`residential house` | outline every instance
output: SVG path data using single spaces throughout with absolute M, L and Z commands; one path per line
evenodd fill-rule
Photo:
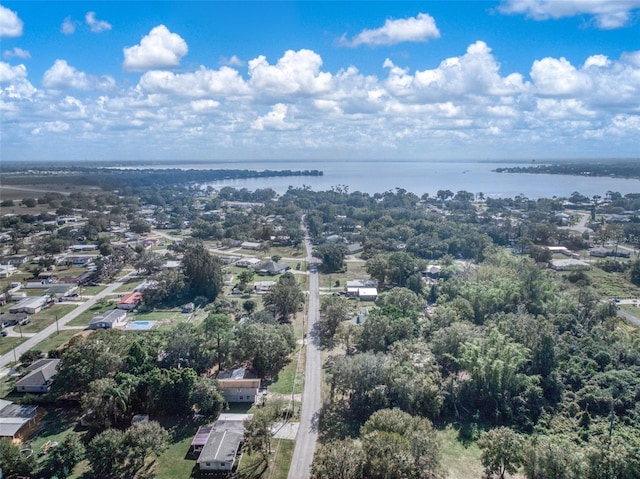
M 378 293 L 377 288 L 359 288 L 358 291 L 358 298 L 362 301 L 376 301 L 378 296 Z
M 290 265 L 286 263 L 277 263 L 273 261 L 269 261 L 255 267 L 256 272 L 260 275 L 264 276 L 268 275 L 272 276 L 283 273 L 291 269 Z
M 95 256 L 91 255 L 70 255 L 65 258 L 65 261 L 70 262 L 75 265 L 82 266 L 84 266 L 90 264 L 95 258 Z
M 93 251 L 98 249 L 98 246 L 94 244 L 76 244 L 78 245 L 73 245 L 70 247 L 71 251 L 80 253 L 88 251 Z
M 57 373 L 57 367 L 61 359 L 42 359 L 35 362 L 26 369 L 30 372 L 28 374 L 16 382 L 16 389 L 18 392 L 29 393 L 48 393 L 54 377 Z
M 28 255 L 13 255 L 9 256 L 5 256 L 2 260 L 2 264 L 15 266 L 19 266 L 25 264 L 30 260 L 30 256 Z
M 132 310 L 138 306 L 142 302 L 143 296 L 141 292 L 134 292 L 123 296 L 117 305 L 117 309 L 128 310 Z
M 16 267 L 12 265 L 8 264 L 9 265 L 0 265 L 0 278 L 8 278 L 18 271 Z
M 17 303 L 9 308 L 9 313 L 18 313 L 23 312 L 29 314 L 35 314 L 42 310 L 45 306 L 49 303 L 50 299 L 48 296 L 41 296 L 37 297 L 27 297 L 21 300 Z
M 254 403 L 259 394 L 261 380 L 245 368 L 239 368 L 231 371 L 223 371 L 218 374 L 217 379 L 221 387 L 224 398 L 227 403 Z
M 277 283 L 274 281 L 256 281 L 254 284 L 254 292 L 257 294 L 265 294 Z
M 240 244 L 241 249 L 252 250 L 260 250 L 262 246 L 262 243 L 256 242 L 251 242 L 245 241 Z
M 14 404 L 10 401 L 0 399 L 0 437 L 6 437 L 12 439 L 18 439 L 28 437 L 30 429 L 34 428 L 37 422 L 37 406 L 29 405 Z
M 90 321 L 88 328 L 92 330 L 101 329 L 111 329 L 120 327 L 126 325 L 126 317 L 127 313 L 126 310 L 121 308 L 122 309 L 115 309 L 96 316 Z
M 192 444 L 192 449 L 200 448 L 200 453 L 196 462 L 200 471 L 232 471 L 236 462 L 240 448 L 244 438 L 245 422 L 253 417 L 251 414 L 221 414 L 213 427 L 209 430 L 204 444 L 201 445 L 202 439 L 207 433 L 207 429 L 199 430 Z
M 58 284 L 51 285 L 47 290 L 46 288 L 45 294 L 49 295 L 53 297 L 59 297 L 57 298 L 67 297 L 73 294 L 78 290 L 78 286 L 74 284 L 62 283 Z
M 29 317 L 25 312 L 19 313 L 9 313 L 2 311 L 4 312 L 0 312 L 0 329 L 11 326 L 17 325 L 21 321 Z
M 366 289 L 377 288 L 377 280 L 350 280 L 345 283 L 344 291 L 348 297 L 356 298 L 360 296 L 360 289 L 364 288 Z M 377 296 L 377 290 L 376 291 L 376 298 Z
M 550 267 L 555 270 L 560 271 L 573 271 L 586 270 L 590 269 L 590 265 L 583 261 L 575 259 L 559 259 L 550 261 Z
M 239 260 L 234 264 L 239 267 L 249 268 L 254 267 L 260 264 L 261 260 L 257 258 L 251 257 L 246 257 L 248 258 L 243 258 Z
M 353 255 L 360 253 L 365 250 L 361 243 L 352 243 L 347 245 L 347 248 L 348 254 Z

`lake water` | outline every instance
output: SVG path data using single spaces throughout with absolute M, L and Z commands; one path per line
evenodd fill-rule
M 321 169 L 325 175 L 317 177 L 280 177 L 217 181 L 205 183 L 217 189 L 226 186 L 254 190 L 260 188 L 271 188 L 282 195 L 290 186 L 297 187 L 308 186 L 315 191 L 328 190 L 337 185 L 347 185 L 349 192 L 359 191 L 371 194 L 402 188 L 419 196 L 428 192 L 432 197 L 440 190 L 481 192 L 488 197 L 514 197 L 521 194 L 529 198 L 554 197 L 569 197 L 574 191 L 590 197 L 596 195 L 604 196 L 608 190 L 623 194 L 640 192 L 640 180 L 603 177 L 591 177 L 560 175 L 497 173 L 492 171 L 499 167 L 525 166 L 521 163 L 456 161 L 418 161 L 344 160 L 340 161 L 221 161 L 207 163 L 179 164 L 147 167 L 159 168 L 172 167 L 202 169 L 215 169 L 220 168 L 262 170 L 306 170 Z

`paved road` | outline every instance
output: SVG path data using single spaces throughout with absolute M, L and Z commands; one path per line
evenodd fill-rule
M 58 325 L 57 327 L 55 322 L 30 338 L 26 341 L 15 348 L 15 356 L 13 349 L 8 353 L 0 357 L 0 377 L 4 376 L 8 372 L 5 366 L 14 360 L 14 357 L 19 357 L 20 355 L 36 346 L 36 345 L 56 332 L 56 328 L 61 327 L 78 316 L 85 311 L 95 305 L 98 300 L 112 293 L 126 281 L 128 277 L 134 274 L 135 270 L 110 285 L 101 292 L 94 296 L 72 311 L 58 320 Z
M 310 477 L 310 469 L 315 450 L 318 433 L 317 425 L 321 404 L 321 356 L 319 346 L 319 339 L 316 333 L 316 326 L 319 316 L 319 286 L 317 273 L 310 273 L 309 290 L 307 350 L 304 391 L 302 397 L 302 407 L 300 425 L 297 435 L 291 465 L 289 470 L 288 479 L 306 479 Z M 309 238 L 305 236 L 305 244 L 307 251 L 307 261 L 315 262 L 311 255 L 311 244 Z

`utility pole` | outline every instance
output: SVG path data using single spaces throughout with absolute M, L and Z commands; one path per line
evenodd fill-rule
M 56 312 L 55 317 L 55 321 L 56 325 L 57 335 L 59 335 L 59 331 L 58 316 Z

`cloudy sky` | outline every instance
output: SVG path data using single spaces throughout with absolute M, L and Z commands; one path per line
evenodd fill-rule
M 385 2 L 352 1 L 200 2 L 54 2 L 7 1 L 0 4 L 0 151 L 2 160 L 66 160 L 343 159 L 478 159 L 614 157 L 640 157 L 640 0 L 501 0 L 497 1 Z

